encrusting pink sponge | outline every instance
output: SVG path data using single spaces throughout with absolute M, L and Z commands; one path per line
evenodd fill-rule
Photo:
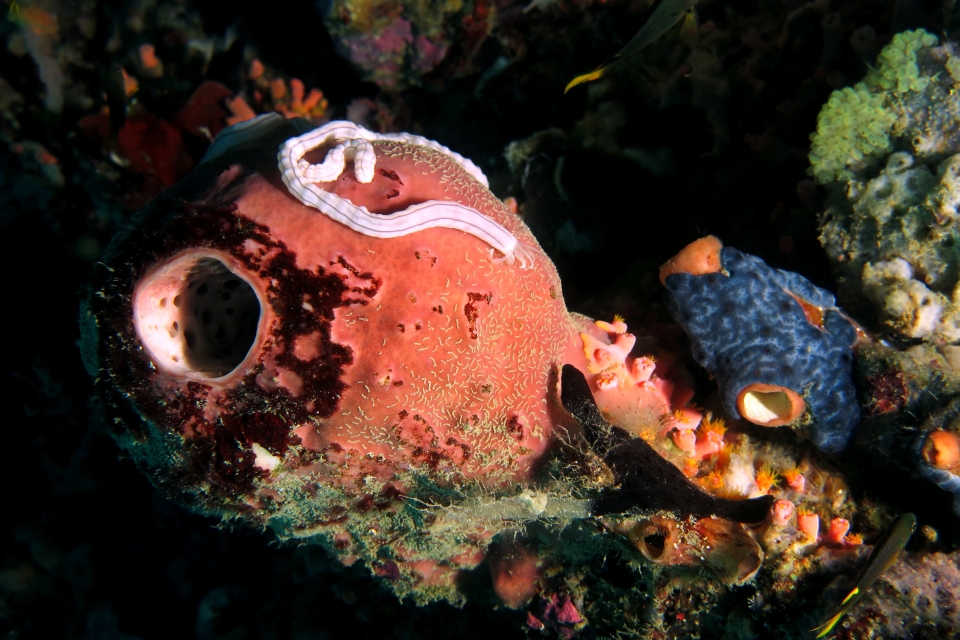
M 480 562 L 491 537 L 502 527 L 502 512 L 484 505 L 507 496 L 536 516 L 541 501 L 521 498 L 553 446 L 580 428 L 559 402 L 559 370 L 566 362 L 590 374 L 601 409 L 629 422 L 628 407 L 640 402 L 646 419 L 671 423 L 677 391 L 650 360 L 630 357 L 625 324 L 595 323 L 566 311 L 556 270 L 519 217 L 492 195 L 475 165 L 430 140 L 404 134 L 378 135 L 344 122 L 305 132 L 302 121 L 264 116 L 224 130 L 195 172 L 145 208 L 105 257 L 87 307 L 88 327 L 97 334 L 96 355 L 87 356 L 103 404 L 117 418 L 117 439 L 156 482 L 202 511 L 268 525 L 282 537 L 307 538 L 327 546 L 346 563 L 361 558 L 402 592 L 425 598 L 452 597 L 456 572 Z M 605 365 L 592 355 L 624 345 Z

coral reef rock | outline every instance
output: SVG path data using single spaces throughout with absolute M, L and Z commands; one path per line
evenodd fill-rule
M 960 84 L 960 50 L 950 41 L 938 46 L 936 36 L 920 30 L 897 34 L 878 56 L 878 63 L 859 84 L 835 92 L 821 112 L 810 156 L 812 174 L 832 192 L 821 221 L 821 242 L 840 275 L 839 299 L 853 312 L 880 319 L 877 327 L 903 340 L 919 339 L 938 345 L 960 341 L 960 260 L 956 248 L 958 240 L 957 207 L 960 202 L 960 140 L 955 123 L 960 116 L 960 100 L 955 96 Z

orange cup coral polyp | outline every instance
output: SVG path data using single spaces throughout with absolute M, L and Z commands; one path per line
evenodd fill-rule
M 941 430 L 934 430 L 928 434 L 922 448 L 922 454 L 927 463 L 938 469 L 947 471 L 960 472 L 960 435 L 949 431 Z

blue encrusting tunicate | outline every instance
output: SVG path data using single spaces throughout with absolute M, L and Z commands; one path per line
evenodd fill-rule
M 837 307 L 833 295 L 797 274 L 771 268 L 761 260 L 726 246 L 720 250 L 721 271 L 696 276 L 685 272 L 668 274 L 664 279 L 669 295 L 668 309 L 690 338 L 693 358 L 716 378 L 725 409 L 733 418 L 739 418 L 738 399 L 750 385 L 767 385 L 791 390 L 799 395 L 809 412 L 809 434 L 814 443 L 821 451 L 836 452 L 846 447 L 859 420 L 859 409 L 852 377 L 853 345 L 857 338 L 856 328 Z

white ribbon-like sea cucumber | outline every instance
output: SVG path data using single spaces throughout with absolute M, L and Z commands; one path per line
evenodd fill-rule
M 377 134 L 350 122 L 335 121 L 284 142 L 278 154 L 279 168 L 284 182 L 291 194 L 304 204 L 315 208 L 331 218 L 364 235 L 381 238 L 393 238 L 435 227 L 456 229 L 476 236 L 504 255 L 497 260 L 512 264 L 518 260 L 522 269 L 533 264 L 533 251 L 519 242 L 509 230 L 473 208 L 451 201 L 429 200 L 388 215 L 371 214 L 368 209 L 317 187 L 315 183 L 335 181 L 342 173 L 348 160 L 353 160 L 356 178 L 361 183 L 369 183 L 373 179 L 376 157 L 372 141 L 393 141 L 427 147 L 444 154 L 453 159 L 485 187 L 489 186 L 486 176 L 474 163 L 434 141 L 410 134 Z M 308 151 L 336 141 L 321 164 L 311 164 L 302 158 Z

